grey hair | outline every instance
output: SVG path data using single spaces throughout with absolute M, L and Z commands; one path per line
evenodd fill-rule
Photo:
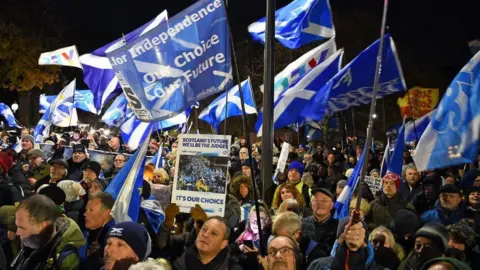
M 129 270 L 170 270 L 172 269 L 170 264 L 167 260 L 163 259 L 153 260 L 155 259 L 149 258 L 146 261 L 137 263 L 129 267 Z

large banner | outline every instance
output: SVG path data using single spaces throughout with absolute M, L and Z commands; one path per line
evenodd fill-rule
M 144 35 L 116 50 L 106 53 L 133 111 L 138 119 L 145 122 L 164 120 L 179 114 L 198 101 L 225 89 L 229 87 L 232 79 L 231 70 L 229 36 L 229 32 L 226 22 L 226 16 L 223 0 L 200 0 L 172 18 L 152 29 Z
M 82 66 L 79 60 L 79 56 L 75 45 L 63 48 L 54 51 L 42 53 L 39 58 L 38 63 L 40 65 L 56 65 L 76 67 L 82 69 Z
M 403 118 L 407 117 L 411 117 L 417 119 L 431 112 L 435 108 L 439 101 L 439 88 L 430 88 L 414 87 L 409 89 L 407 94 L 403 97 L 398 99 L 397 103 L 400 108 L 400 113 Z
M 179 134 L 178 141 L 177 160 L 175 170 L 175 176 L 173 186 L 172 199 L 172 203 L 176 203 L 179 207 L 181 212 L 186 213 L 190 213 L 190 208 L 195 206 L 195 204 L 199 204 L 209 216 L 217 215 L 224 216 L 226 199 L 227 174 L 231 139 L 230 135 L 211 135 L 189 134 Z

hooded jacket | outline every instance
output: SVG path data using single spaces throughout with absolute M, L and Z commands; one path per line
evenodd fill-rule
M 17 186 L 21 187 L 26 197 L 30 196 L 33 192 L 29 183 L 28 179 L 24 174 L 22 166 L 20 162 L 17 162 L 9 171 L 7 177 L 7 182 Z
M 432 209 L 423 213 L 420 218 L 422 223 L 426 223 L 434 221 L 439 222 L 446 226 L 459 222 L 462 219 L 467 217 L 466 205 L 464 201 L 462 200 L 457 209 L 453 211 L 447 211 L 441 207 L 440 200 L 435 201 L 435 209 Z
M 31 166 L 31 172 L 32 176 L 30 176 L 38 181 L 43 181 L 48 178 L 49 178 L 50 172 L 50 165 L 48 164 L 42 163 L 39 167 L 33 166 Z
M 19 270 L 61 269 L 62 270 L 68 270 L 79 269 L 80 265 L 80 261 L 78 253 L 78 249 L 85 244 L 85 239 L 77 224 L 72 220 L 66 217 L 59 217 L 56 221 L 52 228 L 43 230 L 41 236 L 47 243 L 41 243 L 41 248 L 35 249 L 24 246 L 17 257 L 12 264 L 14 269 Z M 53 236 L 49 237 L 49 236 L 53 231 Z

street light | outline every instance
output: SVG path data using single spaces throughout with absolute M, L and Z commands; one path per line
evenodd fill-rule
M 375 119 L 377 118 L 377 114 L 373 114 L 372 116 L 374 120 Z
M 17 110 L 18 110 L 19 106 L 16 102 L 12 104 L 11 107 L 11 108 L 14 114 Z

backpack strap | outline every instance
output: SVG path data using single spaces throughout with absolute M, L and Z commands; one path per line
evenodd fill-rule
M 313 250 L 317 247 L 319 243 L 315 241 L 311 240 L 310 241 L 307 248 L 305 252 L 305 256 L 308 257 Z

